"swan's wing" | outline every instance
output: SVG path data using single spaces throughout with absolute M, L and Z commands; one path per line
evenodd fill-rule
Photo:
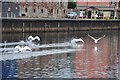
M 30 35 L 28 38 L 32 38 L 34 37 Z
M 40 40 L 39 36 L 36 36 L 35 39 L 37 39 L 39 42 Z
M 15 48 L 15 50 L 20 51 L 18 52 L 22 52 L 22 50 L 20 46 L 18 44 Z
M 96 40 L 99 40 L 105 37 L 105 35 L 101 37 Z
M 19 45 L 24 45 L 25 43 L 25 41 L 21 40 L 19 43 Z
M 78 40 L 84 42 L 83 39 L 79 38 Z
M 88 34 L 88 36 L 94 40 L 96 40 L 96 39 Z
M 33 39 L 33 37 L 31 36 L 29 36 L 28 39 L 29 40 Z
M 80 39 L 75 39 L 74 38 L 75 42 L 77 42 L 81 41 L 81 37 Z
M 14 47 L 16 48 L 14 49 L 17 49 L 21 47 L 18 45 Z
M 26 46 L 25 45 L 24 50 L 27 50 L 32 51 L 32 49 L 30 47 Z

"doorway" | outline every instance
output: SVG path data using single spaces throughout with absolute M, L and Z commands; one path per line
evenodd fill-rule
M 88 11 L 88 18 L 91 18 L 91 11 Z

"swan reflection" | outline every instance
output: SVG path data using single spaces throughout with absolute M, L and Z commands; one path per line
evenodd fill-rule
M 94 48 L 94 51 L 99 51 L 98 47 L 96 45 Z

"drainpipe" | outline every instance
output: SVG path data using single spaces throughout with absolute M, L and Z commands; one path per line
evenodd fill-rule
M 116 11 L 115 2 L 114 4 L 114 21 L 116 17 Z
M 117 2 L 114 2 L 114 21 L 116 19 L 117 15 L 117 9 L 116 8 Z

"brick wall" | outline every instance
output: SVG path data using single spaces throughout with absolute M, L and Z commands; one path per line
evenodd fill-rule
M 55 18 L 61 17 L 65 17 L 65 16 L 67 12 L 67 7 L 68 3 L 66 2 L 35 2 L 37 3 L 33 2 L 26 2 L 28 3 L 24 2 L 20 2 L 19 4 L 20 10 L 20 16 L 31 17 L 57 17 Z

